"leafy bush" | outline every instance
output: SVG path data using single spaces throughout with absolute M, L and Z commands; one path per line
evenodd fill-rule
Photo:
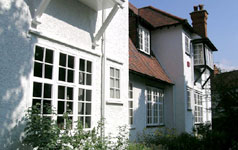
M 114 150 L 127 149 L 128 144 L 128 140 L 126 137 L 126 127 L 119 127 L 119 135 L 115 139 L 113 143 L 112 137 L 100 137 L 100 131 L 103 127 L 103 123 L 99 123 L 97 127 L 90 131 L 83 130 L 82 124 L 78 121 L 77 129 L 71 129 L 71 125 L 72 123 L 67 114 L 64 115 L 64 119 L 66 119 L 66 127 L 63 131 L 58 127 L 56 122 L 50 116 L 44 116 L 40 115 L 39 106 L 34 106 L 28 109 L 28 112 L 26 116 L 26 120 L 25 135 L 23 138 L 23 145 L 29 146 L 38 150 Z M 47 114 L 54 114 L 54 111 L 51 110 L 51 108 L 46 108 L 48 112 Z

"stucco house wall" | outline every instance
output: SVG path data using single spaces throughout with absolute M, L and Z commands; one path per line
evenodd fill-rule
M 183 69 L 184 64 L 183 45 L 182 40 L 183 36 L 182 35 L 182 26 L 177 26 L 173 27 L 160 29 L 155 30 L 152 34 L 151 39 L 153 44 L 152 45 L 152 49 L 153 49 L 156 56 L 160 62 L 166 72 L 175 85 L 173 87 L 173 98 L 174 118 L 175 124 L 174 126 L 179 132 L 184 131 L 185 125 L 185 107 L 184 109 L 185 101 L 185 94 L 184 96 L 185 89 L 184 85 L 185 87 L 184 67 Z
M 172 87 L 171 85 L 167 85 L 158 81 L 155 81 L 148 78 L 142 77 L 141 76 L 130 73 L 130 77 L 129 80 L 131 84 L 132 82 L 133 88 L 133 102 L 134 116 L 133 121 L 134 119 L 133 125 L 129 126 L 130 141 L 133 141 L 140 140 L 140 138 L 143 138 L 143 133 L 152 133 L 156 131 L 157 130 L 162 130 L 166 128 L 173 128 L 173 110 L 172 99 L 173 101 L 172 92 Z M 164 91 L 164 103 L 163 107 L 164 111 L 164 125 L 154 126 L 148 126 L 146 122 L 147 122 L 147 108 L 146 95 L 146 91 L 147 87 L 152 87 L 156 88 L 161 89 Z
M 92 61 L 92 123 L 92 127 L 96 126 L 101 117 L 101 58 L 102 54 L 101 49 L 101 40 L 97 42 L 97 46 L 92 48 L 92 40 L 102 24 L 102 11 L 95 11 L 76 0 L 52 0 L 48 7 L 39 20 L 41 23 L 35 28 L 32 26 L 31 21 L 34 15 L 34 11 L 41 2 L 37 0 L 33 1 L 27 0 L 0 0 L 0 43 L 1 47 L 0 54 L 0 106 L 0 145 L 5 149 L 14 149 L 21 148 L 20 139 L 25 125 L 22 119 L 28 107 L 32 106 L 33 78 L 34 54 L 34 47 L 37 45 L 52 49 L 57 56 L 62 52 L 88 60 Z M 110 66 L 115 66 L 120 68 L 120 86 L 126 88 L 121 88 L 120 105 L 106 105 L 105 110 L 105 117 L 106 123 L 105 128 L 106 134 L 112 133 L 112 135 L 116 135 L 118 131 L 117 127 L 127 124 L 127 120 L 128 72 L 128 4 L 127 0 L 124 4 L 124 9 L 119 9 L 105 33 L 106 68 L 105 71 L 106 84 L 105 93 L 108 101 L 110 92 L 109 84 Z M 56 104 L 56 90 L 53 88 L 53 103 Z M 106 16 L 110 13 L 111 9 L 105 9 Z M 54 69 L 53 73 L 57 73 L 57 69 Z M 56 74 L 53 78 L 58 78 Z M 53 60 L 56 62 L 59 60 Z

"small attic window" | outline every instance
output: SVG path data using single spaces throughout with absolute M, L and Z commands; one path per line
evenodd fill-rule
M 139 50 L 147 54 L 150 54 L 150 34 L 149 30 L 148 30 L 145 28 L 141 26 L 139 26 Z

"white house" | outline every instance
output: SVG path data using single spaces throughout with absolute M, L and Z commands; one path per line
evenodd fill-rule
M 24 128 L 24 124 L 21 120 L 25 113 L 27 108 L 38 103 L 41 107 L 41 113 L 45 114 L 44 106 L 47 105 L 53 106 L 56 110 L 57 115 L 51 115 L 53 119 L 57 120 L 58 125 L 63 128 L 66 121 L 62 117 L 63 113 L 70 112 L 70 118 L 74 121 L 80 120 L 83 124 L 84 128 L 90 129 L 96 126 L 98 121 L 105 117 L 105 135 L 110 134 L 117 135 L 118 127 L 123 125 L 128 124 L 128 118 L 124 116 L 129 112 L 127 108 L 128 102 L 128 28 L 128 1 L 122 0 L 13 0 L 0 0 L 0 90 L 0 144 L 2 149 L 16 149 L 21 147 L 20 142 L 20 137 Z M 75 127 L 76 123 L 71 125 Z
M 134 122 L 131 131 L 132 139 L 136 138 L 137 133 L 142 132 L 144 128 L 149 129 L 157 129 L 162 127 L 175 128 L 177 132 L 192 132 L 193 127 L 201 123 L 211 122 L 211 110 L 210 77 L 213 71 L 213 62 L 212 53 L 217 50 L 207 36 L 207 11 L 203 9 L 203 5 L 195 6 L 191 16 L 193 23 L 193 27 L 189 25 L 186 19 L 183 19 L 158 9 L 151 6 L 138 9 L 130 3 L 129 8 L 129 35 L 131 39 L 130 44 L 130 76 L 130 84 L 133 95 Z M 155 66 L 150 59 L 158 62 L 159 65 Z M 139 54 L 140 58 L 135 58 Z M 156 71 L 160 68 L 160 72 Z

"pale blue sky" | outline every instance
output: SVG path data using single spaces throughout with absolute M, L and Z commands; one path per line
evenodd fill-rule
M 238 69 L 238 46 L 235 44 L 238 44 L 238 0 L 128 0 L 138 8 L 150 5 L 182 18 L 187 19 L 191 25 L 191 21 L 189 13 L 193 11 L 193 5 L 204 4 L 204 9 L 206 9 L 209 14 L 208 17 L 208 36 L 215 46 L 217 47 L 218 51 L 214 53 L 214 61 L 217 65 L 223 69 L 227 70 L 231 70 Z

